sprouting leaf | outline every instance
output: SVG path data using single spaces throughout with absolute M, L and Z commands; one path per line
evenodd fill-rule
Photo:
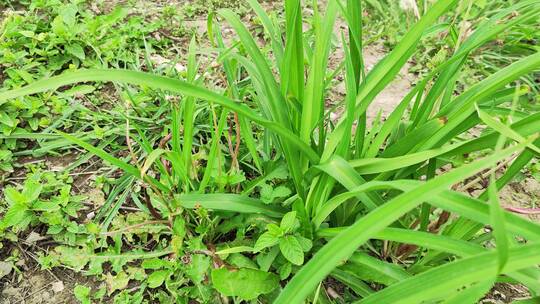
M 47 234 L 52 235 L 58 234 L 59 233 L 64 229 L 63 226 L 59 225 L 52 225 L 48 227 Z
M 165 280 L 170 274 L 171 272 L 168 270 L 158 270 L 160 271 L 155 271 L 151 274 L 150 275 L 147 280 L 149 289 L 150 288 L 156 288 L 162 285 Z
M 4 195 L 5 199 L 9 205 L 21 204 L 22 205 L 26 204 L 26 200 L 24 196 L 13 187 L 6 187 L 4 190 Z
M 262 200 L 266 203 L 271 203 L 275 200 L 279 198 L 283 198 L 288 196 L 291 194 L 291 190 L 285 186 L 283 185 L 274 188 L 270 185 L 266 183 L 259 184 L 260 188 L 261 200 Z
M 275 224 L 271 223 L 266 226 L 266 228 L 268 231 L 270 233 L 277 237 L 278 237 L 284 234 L 283 230 L 278 226 Z
M 67 53 L 68 53 L 76 57 L 81 60 L 84 60 L 85 58 L 85 53 L 83 48 L 80 44 L 74 43 L 73 44 L 67 45 L 65 46 Z
M 67 32 L 67 28 L 64 23 L 61 16 L 56 16 L 51 23 L 51 28 L 53 32 L 54 33 L 58 36 L 64 36 Z
M 296 212 L 295 211 L 291 211 L 284 215 L 281 221 L 280 228 L 286 233 L 290 232 L 294 230 L 295 226 L 297 226 Z
M 90 291 L 91 291 L 90 287 L 85 286 L 81 285 L 76 285 L 73 291 L 75 297 L 80 303 L 85 304 L 89 304 L 91 303 L 90 296 Z
M 247 268 L 243 268 L 236 271 L 231 271 L 225 268 L 221 268 L 212 270 L 211 276 L 214 287 L 222 294 L 226 296 L 235 296 L 240 298 L 243 300 L 251 300 L 256 298 L 260 295 L 269 293 L 277 287 L 279 286 L 279 279 L 277 275 L 263 271 Z
M 63 208 L 63 211 L 67 214 L 73 217 L 77 217 L 77 211 L 84 207 L 84 206 L 82 203 L 78 202 L 70 202 L 67 206 Z
M 296 265 L 302 265 L 304 261 L 304 255 L 302 247 L 298 241 L 294 236 L 289 235 L 279 240 L 279 245 L 280 251 L 287 260 Z
M 32 210 L 39 211 L 43 211 L 48 212 L 57 211 L 61 208 L 58 202 L 50 201 L 43 201 L 39 200 L 41 201 L 36 201 L 36 202 L 32 204 Z
M 38 198 L 41 193 L 43 186 L 39 181 L 39 176 L 33 176 L 33 177 L 26 180 L 24 186 L 22 193 L 27 203 L 30 203 L 34 201 Z
M 0 111 L 0 123 L 5 125 L 6 126 L 11 128 L 15 128 L 19 122 L 19 120 L 14 117 L 13 117 L 12 113 L 11 115 L 3 111 Z
M 274 245 L 278 244 L 279 240 L 279 238 L 272 233 L 270 232 L 264 232 L 258 239 L 253 249 L 253 251 L 258 252 L 265 248 L 274 246 Z
M 11 205 L 7 212 L 5 213 L 4 217 L 0 223 L 2 227 L 10 227 L 15 226 L 22 222 L 28 217 L 33 215 L 32 214 L 28 212 L 28 206 L 24 204 L 18 203 Z

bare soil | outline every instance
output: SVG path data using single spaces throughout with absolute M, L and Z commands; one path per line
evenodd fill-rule
M 63 269 L 56 269 L 53 271 L 43 271 L 33 266 L 32 269 L 13 274 L 8 281 L 3 282 L 0 286 L 0 304 L 48 304 L 79 303 L 73 295 L 73 290 L 76 285 L 83 285 L 97 289 L 98 285 L 82 275 Z

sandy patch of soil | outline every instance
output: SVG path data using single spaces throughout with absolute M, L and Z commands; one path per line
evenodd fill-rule
M 3 282 L 0 286 L 0 304 L 40 304 L 79 303 L 73 294 L 73 289 L 77 284 L 82 285 L 91 286 L 95 285 L 84 276 L 65 270 L 57 269 L 53 272 L 41 271 L 38 268 L 33 270 L 23 271 L 18 274 L 12 275 L 9 281 Z

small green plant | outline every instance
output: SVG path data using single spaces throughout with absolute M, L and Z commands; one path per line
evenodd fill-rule
M 304 252 L 309 252 L 312 246 L 312 241 L 302 236 L 298 231 L 300 224 L 296 216 L 296 211 L 292 211 L 284 215 L 279 226 L 272 224 L 268 224 L 266 228 L 267 231 L 260 235 L 253 249 L 256 253 L 266 248 L 271 248 L 278 245 L 281 253 L 289 262 L 295 265 L 302 265 L 304 262 Z M 282 279 L 287 277 L 290 272 L 290 265 L 287 265 L 284 271 L 287 274 L 282 274 Z
M 20 191 L 15 187 L 9 186 L 4 189 L 5 212 L 4 216 L 0 222 L 0 230 L 4 232 L 6 237 L 16 238 L 16 233 L 25 230 L 30 226 L 35 226 L 39 223 L 48 225 L 47 234 L 51 236 L 56 240 L 68 244 L 75 245 L 77 238 L 80 234 L 88 233 L 85 225 L 79 224 L 72 220 L 78 217 L 78 211 L 83 208 L 83 204 L 84 196 L 71 195 L 71 185 L 58 186 L 67 181 L 66 177 L 58 177 L 53 173 L 42 173 L 38 171 L 29 175 Z M 5 232 L 9 229 L 11 232 Z

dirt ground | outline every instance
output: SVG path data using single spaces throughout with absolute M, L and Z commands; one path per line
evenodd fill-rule
M 79 303 L 73 295 L 73 290 L 76 285 L 83 285 L 97 289 L 98 285 L 82 275 L 65 269 L 56 269 L 53 271 L 44 271 L 40 270 L 34 266 L 30 269 L 26 270 L 22 266 L 20 273 L 15 273 L 11 275 L 9 280 L 0 285 L 0 304 L 44 304 Z

